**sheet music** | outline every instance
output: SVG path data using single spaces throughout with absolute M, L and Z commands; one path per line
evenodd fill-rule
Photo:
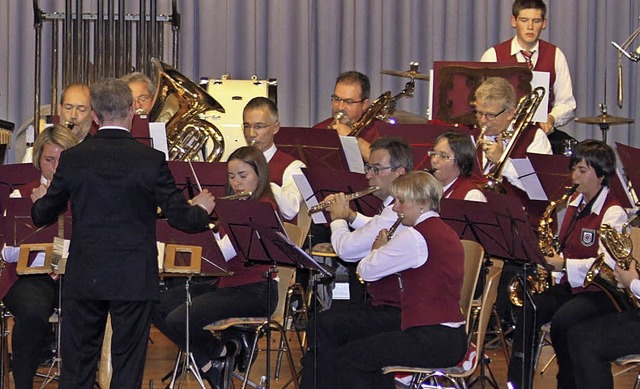
M 163 242 L 158 241 L 156 242 L 158 255 L 157 260 L 159 272 L 163 272 L 164 270 L 164 264 L 165 248 L 166 244 Z
M 518 159 L 511 159 L 512 162 L 524 187 L 526 192 L 531 200 L 540 200 L 547 201 L 548 198 L 536 173 L 529 159 L 525 158 Z
M 628 184 L 627 178 L 626 177 L 620 169 L 616 169 L 616 173 L 624 189 L 624 191 L 629 201 L 632 205 L 636 204 L 638 203 L 634 200 L 635 192 L 635 188 L 631 189 Z M 632 194 L 633 191 L 633 196 Z M 634 209 L 636 208 L 631 208 Z
M 306 204 L 309 209 L 318 203 L 313 190 L 304 174 L 293 174 L 293 178 Z M 319 224 L 329 223 L 322 212 L 317 212 L 312 215 L 312 219 L 314 223 Z
M 546 123 L 548 120 L 548 107 L 550 84 L 550 72 L 533 71 L 533 77 L 531 83 L 532 89 L 541 86 L 545 88 L 545 94 L 541 102 L 536 111 L 532 120 L 536 122 L 542 123 Z
M 166 133 L 165 127 L 166 123 L 160 122 L 153 122 L 149 124 L 149 132 L 152 139 L 152 146 L 157 150 L 162 151 L 165 155 L 165 159 L 169 161 Z
M 364 164 L 360 150 L 358 146 L 357 138 L 352 136 L 340 136 L 340 141 L 345 154 L 346 159 L 350 170 L 352 172 L 364 174 Z

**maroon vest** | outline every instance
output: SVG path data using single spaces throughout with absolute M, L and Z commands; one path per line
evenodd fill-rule
M 555 99 L 553 87 L 556 77 L 555 64 L 556 46 L 548 42 L 539 39 L 539 50 L 537 62 L 533 70 L 537 71 L 550 72 L 550 90 L 546 92 L 549 93 L 549 104 L 548 111 L 552 109 Z M 497 62 L 508 63 L 518 63 L 516 55 L 511 55 L 511 44 L 512 40 L 508 40 L 497 45 L 494 48 L 496 52 Z
M 399 275 L 393 274 L 376 281 L 367 283 L 367 291 L 371 298 L 371 304 L 374 306 L 384 305 L 396 307 L 401 307 L 401 295 Z
M 478 189 L 477 185 L 474 180 L 469 177 L 465 177 L 459 176 L 455 182 L 444 192 L 442 197 L 445 198 L 460 200 L 464 200 L 468 192 L 475 189 Z
M 560 242 L 564 242 L 563 254 L 566 258 L 575 259 L 597 258 L 599 245 L 599 239 L 597 233 L 598 229 L 602 223 L 602 220 L 607 209 L 616 205 L 620 206 L 622 205 L 610 189 L 600 214 L 590 213 L 582 218 L 577 219 L 577 206 L 568 206 L 562 225 L 559 236 Z M 595 286 L 591 286 L 585 289 L 581 287 L 573 288 L 573 294 L 587 291 L 599 291 L 600 289 Z M 579 194 L 572 195 L 571 201 L 573 201 Z M 573 227 L 569 228 L 572 223 Z M 565 282 L 567 277 L 564 277 Z
M 426 240 L 429 252 L 427 261 L 420 267 L 403 271 L 401 275 L 404 287 L 402 293 L 402 330 L 418 326 L 433 325 L 449 322 L 460 322 L 465 321 L 459 304 L 464 272 L 464 250 L 456 232 L 438 217 L 432 217 L 420 223 L 414 227 Z
M 381 137 L 380 126 L 382 122 L 377 119 L 372 120 L 360 133 L 359 136 L 368 142 L 372 143 L 376 140 Z M 313 126 L 313 128 L 319 128 L 328 129 L 329 125 L 333 124 L 334 118 L 329 118 Z
M 275 150 L 277 151 L 268 163 L 268 166 L 270 182 L 276 183 L 278 186 L 282 186 L 283 180 L 283 175 L 286 168 L 296 159 L 291 156 L 279 150 Z

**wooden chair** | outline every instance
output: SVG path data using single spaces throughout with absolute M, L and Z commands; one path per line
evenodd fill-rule
M 617 376 L 627 372 L 631 370 L 636 369 L 640 367 L 640 355 L 636 354 L 637 355 L 630 355 L 619 358 L 614 363 L 620 366 L 625 367 L 620 371 L 616 372 L 613 376 Z M 634 384 L 633 389 L 640 389 L 640 369 L 637 374 L 636 380 Z
M 382 369 L 384 374 L 395 373 L 411 373 L 413 376 L 410 386 L 411 389 L 419 389 L 423 383 L 429 383 L 433 381 L 448 380 L 457 388 L 466 388 L 467 386 L 464 379 L 471 376 L 477 368 L 480 359 L 484 353 L 484 340 L 492 310 L 497 294 L 497 290 L 502 270 L 502 261 L 494 261 L 494 264 L 489 269 L 482 298 L 481 309 L 478 324 L 477 335 L 475 341 L 477 355 L 469 369 L 458 366 L 446 368 L 429 368 L 421 367 L 389 366 Z

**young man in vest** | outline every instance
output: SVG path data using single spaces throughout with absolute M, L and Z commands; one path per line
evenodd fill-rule
M 550 72 L 549 111 L 547 123 L 540 123 L 540 127 L 547 134 L 551 134 L 556 127 L 560 127 L 573 120 L 576 102 L 572 92 L 572 82 L 566 58 L 560 49 L 554 45 L 539 38 L 542 30 L 546 28 L 547 24 L 545 3 L 541 0 L 515 0 L 512 8 L 511 25 L 516 31 L 516 36 L 489 49 L 482 55 L 481 62 L 528 63 L 532 70 Z
M 293 179 L 293 174 L 302 174 L 301 169 L 306 166 L 300 161 L 277 149 L 274 143 L 274 136 L 279 130 L 280 126 L 277 107 L 273 101 L 264 97 L 256 97 L 249 101 L 243 111 L 243 127 L 245 138 L 248 144 L 256 147 L 263 152 L 268 163 L 271 188 L 282 215 L 288 220 L 294 219 L 298 215 L 303 198 Z

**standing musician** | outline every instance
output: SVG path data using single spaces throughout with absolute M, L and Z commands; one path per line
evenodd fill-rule
M 315 125 L 314 128 L 326 128 L 335 129 L 340 136 L 347 136 L 351 133 L 353 125 L 361 118 L 363 114 L 371 104 L 370 95 L 370 84 L 368 76 L 356 71 L 348 71 L 339 75 L 336 81 L 333 94 L 331 95 L 332 107 L 332 117 L 321 122 Z M 357 139 L 360 151 L 365 162 L 369 161 L 370 147 L 371 143 L 380 137 L 379 120 L 373 119 L 360 133 Z
M 153 106 L 154 99 L 153 101 L 155 87 L 151 80 L 145 74 L 138 72 L 132 72 L 119 78 L 128 85 L 133 95 L 135 113 L 139 115 L 145 115 L 149 114 Z
M 582 322 L 571 328 L 569 336 L 569 349 L 577 387 L 584 389 L 614 389 L 610 362 L 627 355 L 640 354 L 640 313 L 636 309 L 622 312 L 599 316 Z M 627 271 L 616 265 L 614 271 L 615 277 L 621 287 L 629 289 L 636 299 L 640 299 L 640 280 L 636 267 L 633 262 Z
M 434 149 L 427 154 L 431 157 L 432 174 L 443 186 L 443 198 L 447 198 L 483 202 L 487 202 L 486 196 L 478 189 L 476 184 L 471 177 L 476 161 L 476 148 L 469 136 L 464 134 L 452 131 L 447 131 L 436 138 Z
M 250 362 L 250 352 L 253 342 L 252 334 L 244 332 L 226 337 L 235 339 L 222 343 L 203 327 L 215 321 L 231 317 L 269 316 L 275 309 L 278 300 L 277 281 L 271 280 L 268 289 L 262 275 L 269 270 L 270 265 L 255 265 L 248 267 L 239 259 L 228 237 L 217 235 L 216 239 L 233 275 L 229 277 L 221 277 L 216 285 L 208 281 L 190 284 L 192 301 L 189 320 L 190 348 L 203 377 L 208 381 L 212 388 L 220 388 L 223 384 L 226 357 L 236 355 L 239 370 L 245 371 Z M 267 163 L 261 151 L 257 147 L 248 146 L 237 149 L 229 157 L 227 195 L 252 191 L 251 200 L 269 202 L 277 211 L 277 206 L 270 188 Z M 153 318 L 154 325 L 183 350 L 186 349 L 186 319 L 184 285 L 163 292 Z M 269 294 L 271 294 L 272 312 L 267 312 Z M 232 372 L 234 366 L 229 366 Z
M 358 266 L 359 273 L 365 281 L 375 281 L 387 278 L 394 278 L 401 284 L 401 327 L 374 334 L 364 334 L 345 344 L 337 350 L 337 360 L 334 366 L 339 387 L 350 388 L 395 388 L 393 375 L 382 375 L 381 368 L 390 365 L 421 366 L 454 366 L 464 357 L 467 346 L 465 323 L 459 304 L 464 272 L 464 250 L 456 232 L 439 218 L 440 200 L 443 192 L 441 184 L 429 173 L 422 171 L 414 171 L 397 178 L 392 184 L 390 189 L 395 200 L 393 209 L 406 227 L 389 239 L 387 229 L 381 230 L 373 244 L 371 253 L 361 260 Z M 333 373 L 329 370 L 323 373 Z
M 486 131 L 482 139 L 478 139 L 479 151 L 483 151 L 479 160 L 483 173 L 487 173 L 496 165 L 503 153 L 508 140 L 502 138 L 503 132 L 513 130 L 512 123 L 516 109 L 516 95 L 513 87 L 506 79 L 499 77 L 489 77 L 477 89 L 475 93 L 475 106 L 474 111 L 480 128 L 486 127 Z M 551 146 L 548 139 L 540 128 L 534 125 L 526 126 L 506 164 L 502 174 L 510 184 L 522 190 L 524 189 L 510 158 L 526 158 L 526 153 L 551 154 Z
M 93 388 L 107 317 L 110 313 L 113 332 L 111 353 L 113 364 L 111 387 L 122 388 L 141 387 L 152 311 L 159 296 L 156 236 L 157 209 L 161 208 L 172 226 L 188 232 L 206 231 L 210 214 L 216 204 L 207 190 L 196 196 L 189 205 L 176 185 L 163 153 L 137 142 L 129 133 L 134 111 L 131 91 L 124 82 L 111 78 L 91 85 L 91 94 L 94 118 L 100 125 L 100 129 L 92 138 L 62 153 L 57 170 L 49 186 L 42 185 L 32 192 L 32 218 L 36 226 L 52 224 L 70 203 L 73 221 L 72 237 L 62 292 L 62 333 L 61 354 L 63 359 L 60 385 L 64 388 Z
M 566 58 L 560 49 L 554 45 L 539 38 L 542 30 L 546 28 L 547 24 L 546 13 L 547 9 L 543 0 L 515 0 L 512 7 L 511 25 L 516 31 L 516 36 L 489 49 L 484 53 L 481 59 L 482 62 L 527 63 L 531 70 L 549 72 L 551 91 L 549 91 L 549 108 L 548 119 L 546 123 L 540 123 L 541 129 L 547 134 L 551 134 L 555 127 L 563 126 L 573 119 L 576 102 L 572 92 L 572 82 Z
M 558 388 L 577 388 L 574 375 L 574 369 L 568 349 L 568 337 L 576 324 L 614 311 L 614 307 L 604 292 L 594 286 L 582 288 L 586 273 L 598 254 L 604 254 L 606 263 L 613 268 L 615 263 L 599 239 L 596 232 L 602 224 L 607 224 L 619 231 L 627 218 L 626 213 L 609 187 L 611 178 L 615 172 L 616 158 L 613 149 L 601 141 L 586 140 L 578 144 L 569 164 L 573 183 L 578 185 L 576 193 L 569 199 L 566 214 L 559 231 L 560 251 L 545 260 L 556 271 L 565 272 L 562 281 L 539 294 L 533 295 L 533 302 L 537 308 L 535 314 L 529 298 L 524 299 L 526 306 L 518 316 L 513 341 L 513 350 L 509 367 L 508 380 L 517 388 L 529 388 L 532 383 L 532 378 L 536 341 L 532 341 L 532 335 L 538 336 L 540 327 L 551 320 L 551 337 L 558 364 Z
M 3 259 L 8 262 L 0 275 L 0 297 L 13 316 L 14 322 L 12 333 L 12 369 L 16 389 L 32 389 L 34 376 L 37 370 L 39 357 L 47 351 L 51 357 L 51 350 L 45 350 L 52 335 L 49 319 L 58 301 L 58 281 L 47 274 L 19 276 L 15 273 L 19 252 L 19 247 L 4 247 L 2 251 Z M 74 134 L 67 128 L 60 125 L 56 125 L 43 130 L 35 140 L 33 158 L 35 167 L 42 172 L 38 180 L 27 184 L 12 193 L 11 197 L 29 197 L 33 190 L 42 184 L 46 185 L 50 183 L 57 168 L 61 152 L 76 145 L 78 141 Z
M 264 97 L 255 97 L 247 103 L 243 111 L 243 125 L 244 135 L 247 142 L 262 151 L 268 163 L 272 193 L 283 217 L 288 220 L 294 219 L 298 215 L 303 198 L 293 178 L 293 174 L 302 174 L 301 170 L 305 165 L 277 148 L 274 142 L 274 137 L 280 128 L 277 106 L 272 100 Z
M 311 351 L 305 355 L 301 384 L 301 388 L 312 388 L 314 384 L 314 358 L 317 365 L 317 388 L 336 388 L 335 375 L 326 373 L 334 371 L 338 347 L 348 342 L 381 333 L 400 329 L 400 286 L 396 277 L 390 276 L 367 283 L 367 290 L 371 297 L 370 301 L 358 301 L 345 306 L 334 306 L 329 310 L 319 313 L 316 319 L 310 321 L 307 331 L 310 341 L 310 347 L 315 347 L 316 355 Z M 391 182 L 412 170 L 413 162 L 411 147 L 402 138 L 384 137 L 377 140 L 372 144 L 369 162 L 364 168 L 370 185 L 380 188 L 372 194 L 383 200 L 384 208 L 380 214 L 369 218 L 351 210 L 343 193 L 328 196 L 324 201 L 335 201 L 328 208 L 331 219 L 331 242 L 337 255 L 346 262 L 354 263 L 368 255 L 379 231 L 390 228 L 397 219 L 393 209 L 393 199 L 390 192 Z M 399 231 L 405 227 L 400 226 Z

